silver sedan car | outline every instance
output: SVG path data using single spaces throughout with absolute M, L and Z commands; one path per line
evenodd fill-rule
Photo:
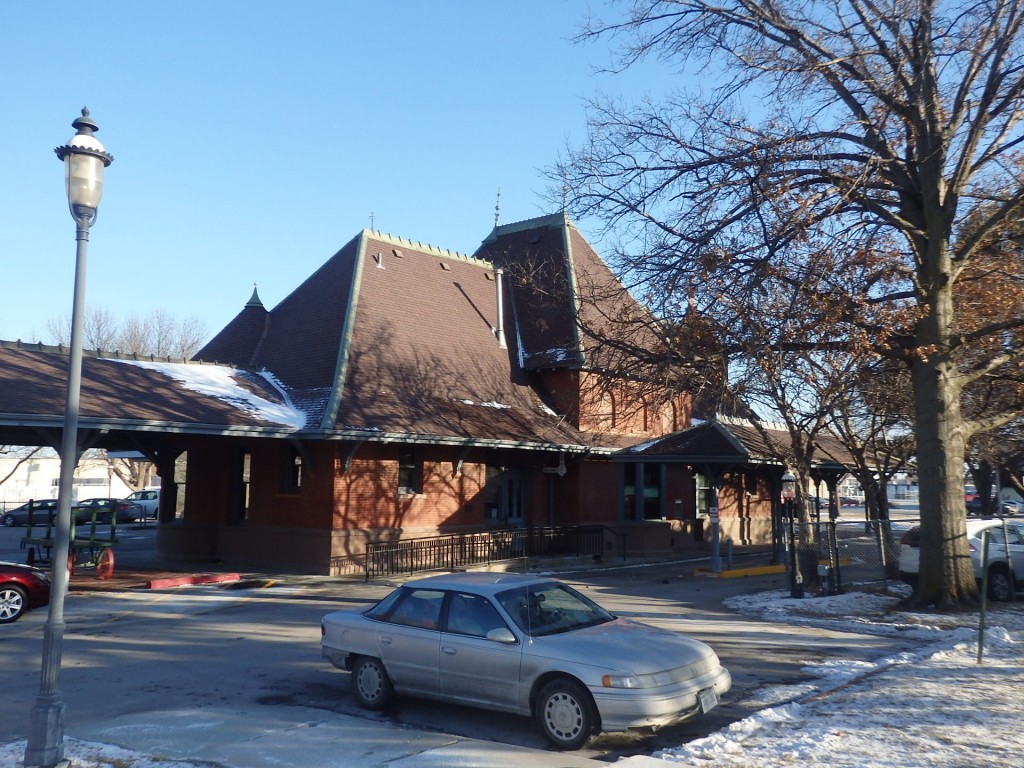
M 337 667 L 350 671 L 354 695 L 362 706 L 375 711 L 389 707 L 398 693 L 443 700 L 534 717 L 545 737 L 558 749 L 580 749 L 594 733 L 663 726 L 711 710 L 731 685 L 731 677 L 710 647 L 686 636 L 616 617 L 571 587 L 549 578 L 495 573 L 462 573 L 416 580 L 400 587 L 370 609 L 332 612 L 322 619 L 322 655 Z

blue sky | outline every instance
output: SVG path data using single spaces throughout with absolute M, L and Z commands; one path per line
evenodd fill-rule
M 496 192 L 500 189 L 503 224 L 550 212 L 542 170 L 555 162 L 565 143 L 580 144 L 585 134 L 584 98 L 602 93 L 633 98 L 669 82 L 653 65 L 615 76 L 593 73 L 610 60 L 608 43 L 575 45 L 570 40 L 592 4 L 581 0 L 432 0 L 302 1 L 287 4 L 250 0 L 159 2 L 17 3 L 5 7 L 0 65 L 5 73 L 5 183 L 0 186 L 0 251 L 4 271 L 0 297 L 0 339 L 47 340 L 50 318 L 71 316 L 75 227 L 67 209 L 61 165 L 52 150 L 75 134 L 70 123 L 86 105 L 100 128 L 97 136 L 116 159 L 106 173 L 104 195 L 89 246 L 87 306 L 108 308 L 118 319 L 159 309 L 202 319 L 212 334 L 240 311 L 255 285 L 270 309 L 372 220 L 383 232 L 470 254 L 493 227 Z

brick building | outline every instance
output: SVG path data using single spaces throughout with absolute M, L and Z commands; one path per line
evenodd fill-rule
M 371 231 L 362 231 L 274 308 L 266 310 L 255 291 L 238 315 L 190 361 L 141 360 L 112 353 L 89 352 L 84 360 L 80 436 L 82 446 L 141 451 L 157 465 L 163 489 L 157 547 L 165 557 L 319 573 L 359 572 L 366 542 L 529 526 L 596 525 L 608 530 L 609 545 L 639 554 L 664 554 L 704 546 L 696 468 L 677 456 L 667 462 L 629 462 L 629 449 L 692 426 L 692 403 L 686 394 L 645 390 L 637 381 L 620 375 L 616 351 L 591 332 L 618 323 L 630 333 L 643 334 L 642 311 L 567 217 L 558 214 L 495 228 L 471 257 Z M 0 342 L 0 443 L 59 445 L 67 360 L 65 349 Z M 759 506 L 737 509 L 736 515 L 771 518 L 773 503 L 765 493 Z M 769 526 L 746 526 L 751 543 L 769 537 Z

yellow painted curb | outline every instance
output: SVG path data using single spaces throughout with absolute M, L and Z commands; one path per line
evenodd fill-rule
M 786 565 L 768 565 L 764 566 L 726 570 L 715 572 L 705 568 L 697 568 L 693 571 L 695 575 L 702 575 L 713 576 L 721 578 L 740 578 L 744 577 L 782 573 L 786 571 Z

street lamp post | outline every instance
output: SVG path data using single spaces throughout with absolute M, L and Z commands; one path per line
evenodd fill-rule
M 787 471 L 782 477 L 782 494 L 788 519 L 790 559 L 790 576 L 791 598 L 804 598 L 802 579 L 799 569 L 795 531 L 794 511 L 797 479 L 791 472 Z
M 78 459 L 77 439 L 82 361 L 82 336 L 88 231 L 95 222 L 102 191 L 104 168 L 114 160 L 93 134 L 99 129 L 84 107 L 81 116 L 71 123 L 77 132 L 65 146 L 58 147 L 54 150 L 65 166 L 65 185 L 71 214 L 76 223 L 76 261 L 65 414 L 62 438 L 57 521 L 52 563 L 52 581 L 48 617 L 44 627 L 40 689 L 30 713 L 29 733 L 23 766 L 27 768 L 48 768 L 69 764 L 64 758 L 64 704 L 58 686 L 65 626 L 63 612 L 69 577 L 70 528 L 74 472 Z

